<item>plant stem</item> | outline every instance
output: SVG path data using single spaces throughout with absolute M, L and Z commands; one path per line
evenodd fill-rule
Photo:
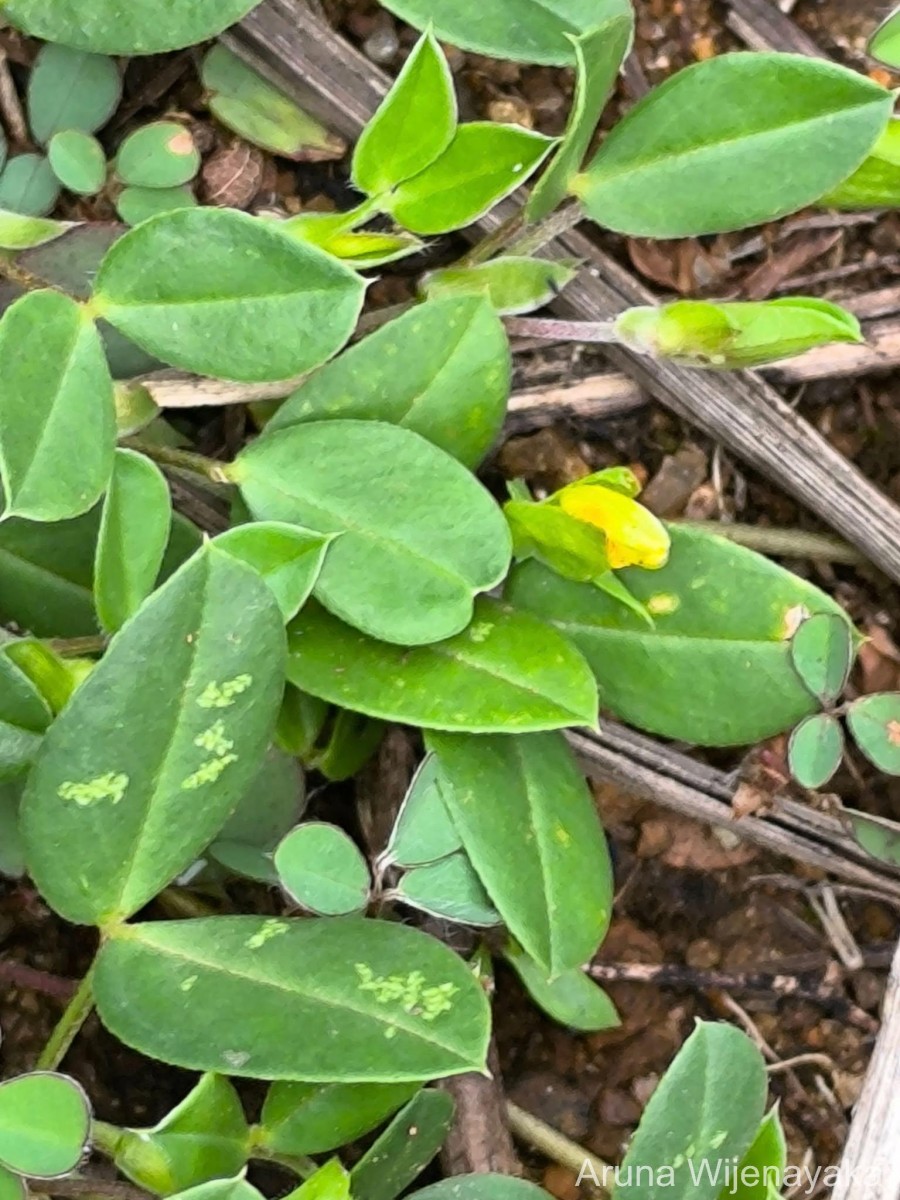
M 510 1130 L 517 1138 L 553 1161 L 580 1175 L 584 1173 L 591 1182 L 600 1181 L 595 1186 L 601 1195 L 609 1197 L 614 1173 L 614 1168 L 532 1114 L 507 1101 L 506 1112 Z
M 190 472 L 217 484 L 230 483 L 230 478 L 224 465 L 203 455 L 175 448 L 153 444 L 134 437 L 125 437 L 120 440 L 120 445 L 143 454 L 159 464 Z
M 574 228 L 584 219 L 585 215 L 581 202 L 574 199 L 550 214 L 531 229 L 524 232 L 523 236 L 507 246 L 507 253 L 511 255 L 531 256 L 558 237 Z
M 102 635 L 70 638 L 64 638 L 48 639 L 47 644 L 53 651 L 61 657 L 80 657 L 84 655 L 103 653 L 107 647 L 109 639 Z
M 67 1002 L 72 998 L 76 989 L 76 981 L 62 977 L 9 960 L 2 960 L 0 964 L 0 978 L 20 990 L 31 990 Z
M 49 1071 L 57 1069 L 94 1006 L 93 991 L 93 979 L 96 963 L 96 959 L 80 983 L 37 1061 L 35 1069 Z
M 866 561 L 863 555 L 853 547 L 836 537 L 802 530 L 772 528 L 729 522 L 676 520 L 668 522 L 677 527 L 707 533 L 712 533 L 759 552 L 785 557 L 815 559 L 849 565 L 857 565 Z
M 459 268 L 471 267 L 482 263 L 501 251 L 510 241 L 518 236 L 527 226 L 523 208 L 503 222 L 490 234 L 475 246 L 454 265 Z
M 508 317 L 503 320 L 509 336 L 538 338 L 554 341 L 570 341 L 595 344 L 617 343 L 621 340 L 616 331 L 614 322 L 569 321 L 558 319 L 530 317 Z

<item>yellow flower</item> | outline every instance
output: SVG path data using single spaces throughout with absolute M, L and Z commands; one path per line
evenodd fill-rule
M 651 512 L 629 497 L 605 487 L 594 484 L 565 488 L 558 496 L 558 504 L 568 514 L 601 530 L 607 538 L 606 549 L 610 567 L 616 570 L 631 565 L 653 570 L 664 566 L 669 556 L 670 540 L 665 527 Z

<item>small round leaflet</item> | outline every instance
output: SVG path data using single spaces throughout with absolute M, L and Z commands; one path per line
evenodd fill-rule
M 843 735 L 839 723 L 828 714 L 818 713 L 807 718 L 792 732 L 788 749 L 788 763 L 794 777 L 803 787 L 814 789 L 822 786 L 832 777 L 840 764 L 844 747 Z
M 0 1164 L 13 1171 L 35 1178 L 55 1178 L 73 1170 L 81 1160 L 88 1140 L 91 1120 L 90 1104 L 81 1087 L 70 1077 L 50 1072 L 36 1072 L 4 1082 L 0 1087 Z
M 286 836 L 275 851 L 274 860 L 282 885 L 298 904 L 322 916 L 346 915 L 363 910 L 368 900 L 370 881 L 368 867 L 360 852 L 350 838 L 341 829 L 326 823 L 310 822 L 299 826 Z
M 851 704 L 847 713 L 847 723 L 856 743 L 869 760 L 883 772 L 900 776 L 900 692 L 876 694 L 864 697 Z
M 791 658 L 794 667 L 807 689 L 823 704 L 831 704 L 838 698 L 846 685 L 853 659 L 853 639 L 850 627 L 844 618 L 833 614 L 818 614 L 802 622 L 791 641 Z

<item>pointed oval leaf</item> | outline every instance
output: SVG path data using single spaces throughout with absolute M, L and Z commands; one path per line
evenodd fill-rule
M 590 960 L 609 925 L 612 900 L 612 872 L 607 843 L 588 787 L 561 733 L 472 738 L 466 736 L 431 732 L 426 743 L 437 755 L 441 778 L 450 785 L 441 791 L 464 847 L 494 904 L 520 945 L 552 976 Z
M 546 624 L 484 597 L 476 600 L 474 620 L 464 632 L 451 639 L 412 650 L 374 640 L 348 626 L 317 605 L 309 603 L 290 627 L 288 676 L 296 686 L 333 703 L 386 720 L 432 728 L 473 732 L 524 731 L 561 728 L 576 724 L 594 725 L 596 714 L 596 688 L 587 665 L 575 648 Z
M 631 724 L 663 736 L 706 745 L 750 744 L 787 730 L 819 707 L 798 678 L 791 662 L 789 640 L 800 618 L 822 612 L 845 618 L 841 609 L 825 594 L 761 556 L 709 533 L 669 525 L 671 544 L 669 563 L 659 570 L 627 569 L 616 574 L 653 617 L 654 626 L 594 586 L 566 581 L 534 561 L 515 568 L 507 591 L 512 602 L 556 624 L 582 650 L 598 680 L 601 705 Z
M 386 0 L 384 7 L 419 29 L 432 25 L 438 37 L 460 48 L 495 57 L 531 63 L 569 65 L 574 62 L 572 39 L 611 17 L 631 12 L 630 0 L 494 0 L 488 5 L 472 0 Z
M 405 867 L 423 866 L 447 857 L 462 848 L 462 842 L 451 820 L 441 793 L 437 760 L 434 755 L 428 755 L 423 761 L 410 784 L 393 828 L 384 856 L 387 862 Z
M 513 256 L 505 256 L 468 268 L 444 268 L 430 273 L 423 279 L 422 288 L 429 297 L 468 294 L 485 296 L 498 315 L 512 315 L 529 312 L 551 301 L 577 274 L 577 266 L 567 262 L 552 262 L 548 260 Z
M 354 1167 L 351 1173 L 351 1187 L 354 1200 L 396 1200 L 425 1168 L 442 1146 L 453 1119 L 455 1104 L 451 1094 L 442 1090 L 427 1088 L 417 1093 L 395 1117 L 390 1124 Z
M 362 911 L 368 902 L 371 881 L 368 866 L 357 846 L 343 830 L 325 822 L 306 822 L 287 834 L 275 850 L 274 863 L 282 886 L 297 904 L 321 916 L 341 916 Z
M 510 557 L 510 538 L 502 515 L 488 492 L 463 466 L 416 433 L 380 422 L 336 420 L 306 423 L 260 438 L 240 454 L 229 473 L 256 519 L 292 522 L 327 534 L 342 534 L 330 547 L 315 587 L 315 596 L 339 617 L 374 637 L 406 645 L 429 643 L 457 634 L 470 621 L 474 594 L 494 587 L 506 574 Z
M 101 1019 L 120 1040 L 162 1061 L 198 1070 L 217 1070 L 258 1079 L 303 1079 L 310 1082 L 384 1082 L 417 1081 L 484 1068 L 489 1028 L 489 1009 L 484 993 L 465 963 L 436 939 L 396 923 L 355 918 L 287 920 L 252 917 L 220 917 L 122 927 L 101 951 L 95 978 L 95 995 Z
M 441 234 L 470 225 L 524 183 L 537 168 L 555 144 L 555 140 L 517 126 L 482 121 L 461 125 L 446 150 L 423 171 L 399 185 L 383 199 L 384 208 L 406 229 L 419 234 Z
M 28 1190 L 24 1178 L 0 1166 L 0 1200 L 28 1200 Z
M 294 1156 L 319 1154 L 340 1148 L 374 1129 L 410 1099 L 419 1086 L 415 1083 L 317 1084 L 301 1082 L 275 1082 L 269 1088 L 256 1132 L 257 1142 L 271 1153 Z
M 15 156 L 9 160 L 0 175 L 0 207 L 27 216 L 44 217 L 53 210 L 60 196 L 61 186 L 47 158 L 40 154 L 24 153 Z
M 28 217 L 9 211 L 0 210 L 0 248 L 7 250 L 22 250 L 40 246 L 59 237 L 71 228 L 70 223 L 51 220 L 38 217 Z
M 121 449 L 116 451 L 112 475 L 103 504 L 94 573 L 95 604 L 101 625 L 106 632 L 114 633 L 135 613 L 154 587 L 170 536 L 172 508 L 168 485 L 159 468 L 147 458 L 133 451 Z
M 243 1174 L 231 1179 L 215 1179 L 188 1189 L 177 1194 L 179 1200 L 264 1200 L 263 1195 L 257 1189 L 247 1182 Z
M 867 51 L 869 55 L 893 69 L 900 69 L 900 10 L 894 12 L 882 23 L 869 40 Z
M 347 147 L 343 140 L 328 130 L 281 91 L 223 45 L 218 43 L 206 54 L 201 69 L 201 77 L 205 88 L 212 93 L 209 99 L 210 110 L 219 121 L 248 141 L 272 152 L 299 161 L 325 161 L 342 157 Z
M 23 800 L 22 819 L 30 872 L 50 905 L 72 922 L 101 925 L 122 920 L 140 908 L 193 860 L 221 828 L 258 769 L 274 726 L 284 680 L 284 632 L 280 614 L 268 588 L 251 570 L 208 546 L 176 573 L 114 638 L 108 651 L 47 733 Z
M 220 1075 L 205 1074 L 180 1104 L 151 1129 L 123 1129 L 115 1148 L 114 1162 L 118 1170 L 140 1186 L 160 1195 L 168 1196 L 206 1182 L 213 1177 L 233 1177 L 245 1167 L 248 1159 L 250 1133 L 239 1097 L 233 1085 Z
M 862 848 L 872 857 L 900 868 L 900 824 L 886 819 L 844 808 L 844 815 L 847 820 L 853 837 Z
M 576 85 L 568 122 L 563 139 L 551 162 L 533 189 L 526 204 L 526 212 L 530 223 L 542 220 L 558 207 L 568 192 L 570 182 L 579 169 L 588 150 L 603 111 L 614 89 L 619 71 L 633 41 L 634 15 L 629 6 L 629 11 L 612 17 L 588 32 L 573 39 L 576 67 Z
M 735 230 L 775 219 L 812 203 L 856 170 L 884 129 L 893 108 L 893 96 L 863 75 L 819 59 L 788 54 L 730 53 L 681 70 L 638 102 L 608 136 L 586 171 L 572 183 L 590 217 L 602 225 L 628 235 L 673 238 Z
M 190 131 L 180 124 L 170 121 L 157 121 L 140 127 L 127 136 L 119 149 L 115 162 L 116 173 L 125 184 L 136 187 L 175 188 L 192 180 L 199 169 L 201 158 Z
M 31 764 L 39 748 L 43 734 L 51 722 L 52 713 L 44 697 L 30 677 L 4 652 L 0 656 L 0 780 L 16 776 Z
M 409 906 L 442 919 L 477 927 L 488 927 L 502 924 L 502 919 L 490 899 L 466 854 L 458 852 L 432 863 L 407 871 L 402 877 L 392 895 Z
M 268 424 L 267 432 L 314 420 L 344 418 L 385 421 L 413 430 L 468 466 L 474 466 L 497 439 L 503 424 L 511 377 L 511 358 L 504 326 L 481 296 L 432 299 L 382 327 L 323 367 L 288 398 Z M 417 348 L 414 356 L 406 353 L 412 343 Z
M 846 619 L 835 615 L 820 614 L 803 621 L 791 641 L 791 656 L 794 667 L 811 694 L 823 704 L 828 705 L 837 700 L 846 686 L 854 656 L 854 638 L 852 629 Z
M 717 1200 L 726 1165 L 740 1160 L 752 1144 L 762 1119 L 767 1091 L 765 1063 L 759 1050 L 743 1032 L 724 1024 L 699 1022 L 651 1097 L 619 1172 L 615 1200 L 666 1200 L 674 1194 L 682 1200 Z M 637 1165 L 647 1168 L 638 1174 Z
M 445 55 L 431 32 L 425 32 L 414 48 L 391 89 L 363 131 L 353 155 L 351 178 L 355 187 L 368 195 L 379 195 L 416 175 L 436 160 L 452 141 L 457 125 L 457 109 L 452 77 Z
M 16 782 L 0 782 L 0 875 L 13 879 L 21 879 L 26 873 L 24 850 L 19 825 L 19 808 L 22 785 Z
M 125 187 L 115 200 L 116 210 L 122 221 L 131 226 L 136 226 L 155 217 L 178 210 L 196 208 L 198 201 L 188 185 L 169 188 Z
M 79 0 L 7 0 L 3 15 L 14 25 L 32 36 L 78 48 L 113 55 L 147 55 L 178 49 L 209 39 L 240 19 L 256 6 L 257 0 L 168 0 L 163 20 L 158 5 L 134 4 L 123 7 L 120 0 L 92 0 L 89 9 Z
M 106 179 L 106 157 L 102 146 L 97 139 L 78 130 L 65 130 L 53 135 L 48 147 L 48 156 L 51 167 L 63 186 L 79 195 L 92 195 L 100 191 Z
M 88 1144 L 91 1121 L 91 1108 L 87 1097 L 80 1085 L 70 1077 L 51 1072 L 35 1072 L 0 1083 L 0 1164 L 10 1170 L 35 1178 L 52 1179 L 69 1173 L 80 1163 Z
M 793 776 L 801 786 L 811 789 L 818 789 L 830 780 L 839 767 L 844 751 L 843 733 L 838 722 L 828 714 L 818 713 L 807 718 L 792 731 L 788 747 L 788 765 Z
M 785 1135 L 778 1114 L 777 1108 L 773 1108 L 762 1121 L 754 1141 L 741 1162 L 732 1172 L 732 1179 L 720 1193 L 718 1200 L 774 1200 L 781 1195 L 787 1161 L 787 1147 Z
M 621 1022 L 615 1006 L 605 991 L 601 988 L 579 968 L 572 968 L 550 979 L 545 970 L 513 942 L 506 950 L 505 957 L 513 967 L 531 998 L 552 1019 L 572 1029 L 585 1032 L 595 1032 L 617 1028 Z
M 213 539 L 217 548 L 256 570 L 272 590 L 286 622 L 291 620 L 310 596 L 320 573 L 328 548 L 335 536 L 305 529 L 299 526 L 276 521 L 260 522 L 237 526 Z
M 853 702 L 847 710 L 847 724 L 856 743 L 869 760 L 882 771 L 894 775 L 900 775 L 900 692 L 869 695 Z
M 121 97 L 122 85 L 118 64 L 111 58 L 74 49 L 66 45 L 52 43 L 54 39 L 48 39 L 37 55 L 29 77 L 27 99 L 29 123 L 35 139 L 40 145 L 47 145 L 56 133 L 67 130 L 91 134 L 102 128 L 114 113 Z
M 7 516 L 22 516 L 41 521 L 58 521 L 84 513 L 95 503 L 106 487 L 112 471 L 116 432 L 112 382 L 97 329 L 73 300 L 55 291 L 44 290 L 27 293 L 7 310 L 0 322 L 0 360 L 4 365 L 2 394 L 0 398 L 0 457 Z
M 306 802 L 305 778 L 301 766 L 293 757 L 271 747 L 249 786 L 219 834 L 219 838 L 271 850 L 298 821 Z
M 144 349 L 172 365 L 214 377 L 245 381 L 278 380 L 310 370 L 334 354 L 350 336 L 360 310 L 365 285 L 355 272 L 314 247 L 284 236 L 275 223 L 262 221 L 231 209 L 191 208 L 164 213 L 136 227 L 114 244 L 103 259 L 96 280 L 93 308 Z
M 41 637 L 74 637 L 95 635 L 98 631 L 98 622 L 94 608 L 92 585 L 100 520 L 100 506 L 82 516 L 50 525 L 14 518 L 0 523 L 0 620 L 15 623 Z M 202 539 L 199 530 L 181 514 L 175 514 L 168 546 L 159 579 L 165 579 L 198 548 Z

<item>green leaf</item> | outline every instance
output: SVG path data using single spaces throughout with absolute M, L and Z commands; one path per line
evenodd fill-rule
M 365 285 L 354 272 L 317 249 L 284 236 L 275 225 L 230 209 L 196 208 L 164 213 L 133 229 L 113 245 L 99 267 L 93 309 L 143 348 L 174 366 L 219 378 L 249 381 L 282 379 L 314 368 L 337 351 L 352 333 L 361 305 Z
M 450 295 L 485 295 L 493 308 L 500 316 L 529 312 L 551 301 L 577 274 L 577 266 L 567 262 L 507 256 L 468 268 L 443 268 L 426 275 L 422 284 L 425 294 L 432 298 Z
M 230 1082 L 218 1075 L 206 1074 L 178 1106 L 171 1111 L 152 1129 L 122 1129 L 116 1143 L 114 1161 L 117 1169 L 138 1185 L 158 1195 L 168 1196 L 218 1177 L 234 1176 L 246 1166 L 249 1150 L 249 1131 L 239 1096 Z
M 430 1088 L 419 1091 L 394 1118 L 387 1128 L 354 1167 L 351 1173 L 351 1187 L 354 1200 L 395 1200 L 425 1168 L 441 1147 L 452 1123 L 455 1106 L 453 1099 L 448 1092 Z
M 356 918 L 287 920 L 252 917 L 217 917 L 120 927 L 101 950 L 95 980 L 95 994 L 100 1018 L 120 1040 L 159 1060 L 198 1070 L 227 1070 L 230 1074 L 260 1079 L 301 1079 L 311 1082 L 403 1082 L 484 1069 L 489 1027 L 488 1001 L 465 963 L 437 940 L 401 924 Z
M 271 1153 L 295 1156 L 321 1154 L 341 1147 L 356 1140 L 379 1125 L 405 1103 L 419 1087 L 416 1083 L 315 1084 L 300 1082 L 274 1082 L 269 1089 L 256 1132 L 257 1143 Z
M 52 720 L 51 710 L 36 686 L 20 667 L 5 653 L 0 655 L 0 780 L 8 779 L 19 774 L 31 764 L 39 748 L 42 736 Z
M 6 0 L 3 11 L 5 18 L 31 36 L 77 48 L 114 55 L 147 55 L 178 49 L 209 39 L 240 19 L 256 6 L 256 0 L 168 0 L 163 19 L 158 5 L 130 5 L 124 8 L 119 0 L 92 0 L 88 10 L 81 0 Z
M 850 731 L 861 751 L 878 768 L 888 774 L 900 776 L 900 692 L 869 695 L 852 702 L 847 711 L 847 723 Z
M 90 1103 L 80 1085 L 67 1076 L 50 1072 L 35 1072 L 0 1083 L 0 1164 L 8 1169 L 34 1178 L 51 1179 L 67 1174 L 80 1163 L 88 1143 L 91 1121 Z
M 218 536 L 214 541 L 217 548 L 256 570 L 272 590 L 286 622 L 293 618 L 309 597 L 319 575 L 329 546 L 337 535 L 326 535 L 282 522 L 272 521 L 238 526 Z
M 48 159 L 40 154 L 26 153 L 15 156 L 9 160 L 0 175 L 0 208 L 27 216 L 42 217 L 51 212 L 59 199 L 61 188 Z
M 580 167 L 588 150 L 603 111 L 614 89 L 620 68 L 632 44 L 634 32 L 634 15 L 629 6 L 627 12 L 615 15 L 584 34 L 573 38 L 576 67 L 575 92 L 564 137 L 546 171 L 532 190 L 526 205 L 526 214 L 530 222 L 540 221 L 558 207 L 568 192 L 570 182 Z
M 299 107 L 286 95 L 220 43 L 209 50 L 201 66 L 201 77 L 204 87 L 212 93 L 208 101 L 210 110 L 217 120 L 246 140 L 271 152 L 298 161 L 319 161 L 342 157 L 345 143 Z
M 54 716 L 68 703 L 76 684 L 76 660 L 64 660 L 45 643 L 33 638 L 24 638 L 7 642 L 2 649 L 3 656 L 10 658 L 38 691 Z
M 440 234 L 467 226 L 478 219 L 527 180 L 556 143 L 553 139 L 517 126 L 485 122 L 474 122 L 460 126 L 446 150 L 429 166 L 382 198 L 384 209 L 403 227 L 417 234 Z
M 50 905 L 72 922 L 104 925 L 123 920 L 139 909 L 194 859 L 222 827 L 258 769 L 274 725 L 283 686 L 284 638 L 280 614 L 268 588 L 252 571 L 208 546 L 158 590 L 114 639 L 104 657 L 47 733 L 23 800 L 22 819 L 30 872 Z
M 228 857 L 243 850 L 271 853 L 277 844 L 298 821 L 306 804 L 305 778 L 301 768 L 294 758 L 271 747 L 259 769 L 233 812 L 210 847 L 209 852 L 218 861 L 228 866 Z M 277 877 L 270 861 L 266 878 L 276 885 Z
M 474 738 L 444 733 L 428 733 L 427 744 L 437 755 L 444 799 L 472 863 L 509 929 L 527 952 L 552 976 L 590 960 L 609 925 L 612 899 L 612 873 L 607 844 L 590 791 L 561 733 Z
M 180 124 L 170 121 L 158 121 L 140 127 L 127 136 L 119 149 L 115 162 L 116 173 L 124 183 L 131 186 L 168 189 L 187 183 L 197 174 L 201 160 L 190 131 Z
M 330 546 L 315 587 L 315 596 L 339 617 L 374 637 L 406 645 L 429 643 L 457 634 L 470 621 L 474 594 L 494 587 L 507 572 L 511 549 L 506 525 L 490 494 L 463 466 L 414 432 L 376 421 L 332 420 L 299 425 L 258 439 L 240 454 L 228 473 L 256 519 L 294 522 L 325 534 L 343 534 Z
M 888 121 L 893 105 L 892 95 L 862 75 L 826 61 L 798 55 L 732 52 L 681 70 L 638 102 L 608 135 L 586 171 L 572 183 L 591 217 L 601 225 L 631 236 L 673 238 L 728 231 L 776 219 L 813 202 L 852 173 L 865 158 Z
M 333 1158 L 320 1167 L 286 1198 L 286 1200 L 351 1200 L 350 1187 L 350 1174 L 337 1158 Z
M 867 50 L 869 55 L 893 69 L 900 68 L 900 10 L 894 12 L 882 23 L 869 40 Z
M 845 688 L 854 657 L 854 632 L 845 617 L 835 615 L 821 614 L 803 621 L 791 640 L 791 657 L 794 668 L 812 695 L 824 705 L 829 705 L 838 699 Z
M 25 855 L 19 825 L 19 808 L 22 785 L 18 782 L 0 781 L 0 875 L 13 879 L 21 879 L 26 873 Z M 0 1195 L 2 1195 L 2 1180 L 0 1180 Z
M 451 820 L 442 796 L 437 760 L 434 755 L 427 755 L 416 772 L 403 801 L 384 854 L 384 862 L 408 868 L 430 864 L 447 857 L 462 848 L 462 842 Z
M 849 825 L 852 836 L 866 853 L 879 860 L 900 867 L 900 824 L 883 818 L 876 817 L 849 809 L 844 809 L 843 814 Z
M 367 863 L 354 842 L 339 827 L 323 822 L 305 822 L 287 834 L 275 851 L 274 862 L 282 886 L 292 899 L 303 908 L 322 916 L 343 916 L 364 910 L 368 902 L 371 882 Z
M 9 1171 L 5 1167 L 0 1167 L 0 1200 L 28 1200 L 29 1195 L 26 1183 L 20 1176 Z
M 572 40 L 611 17 L 632 12 L 630 0 L 493 0 L 488 6 L 476 0 L 385 0 L 384 7 L 419 29 L 431 25 L 439 38 L 461 48 L 490 56 L 531 63 L 569 65 L 574 62 Z
M 14 623 L 42 637 L 77 637 L 97 634 L 98 624 L 93 604 L 92 583 L 101 512 L 98 506 L 82 516 L 50 525 L 15 518 L 0 522 L 0 620 Z M 175 513 L 168 547 L 159 578 L 165 579 L 200 546 L 201 535 L 195 526 L 179 514 Z
M 705 745 L 751 744 L 785 731 L 818 707 L 793 670 L 789 640 L 800 618 L 821 612 L 842 616 L 842 610 L 824 593 L 757 554 L 715 536 L 670 525 L 671 554 L 667 565 L 657 570 L 627 569 L 616 574 L 653 616 L 654 627 L 593 586 L 568 582 L 536 563 L 526 563 L 514 570 L 508 589 L 510 601 L 556 624 L 582 651 L 597 676 L 601 704 L 625 721 L 662 736 Z
M 359 271 L 394 262 L 425 250 L 425 243 L 411 234 L 390 232 L 348 231 L 336 234 L 318 243 L 331 254 L 341 259 Z M 301 227 L 293 225 L 290 231 L 294 236 L 303 237 L 308 228 L 301 232 Z M 316 238 L 306 238 L 314 242 Z
M 102 145 L 95 137 L 77 130 L 65 130 L 53 135 L 48 147 L 49 164 L 63 186 L 79 195 L 93 195 L 101 190 L 106 178 L 106 157 Z
M 490 899 L 479 877 L 466 854 L 458 851 L 438 861 L 409 870 L 402 877 L 390 895 L 407 905 L 441 919 L 478 927 L 488 927 L 502 924 L 502 919 Z
M 600 529 L 565 512 L 558 505 L 515 499 L 504 504 L 504 511 L 513 539 L 515 558 L 519 561 L 534 557 L 564 578 L 578 582 L 591 582 L 610 571 L 606 535 Z
M 418 174 L 433 163 L 449 147 L 457 128 L 457 109 L 452 77 L 445 55 L 432 33 L 428 30 L 419 40 L 387 95 L 363 131 L 353 155 L 351 179 L 355 187 L 366 194 L 378 196 Z
M 17 213 L 0 210 L 0 249 L 9 250 L 22 250 L 42 245 L 61 236 L 72 227 L 69 223 L 50 220 L 38 217 L 27 217 Z
M 720 1192 L 717 1200 L 769 1200 L 780 1196 L 787 1162 L 787 1147 L 777 1108 L 773 1108 L 762 1121 L 754 1141 L 738 1167 L 732 1170 L 732 1178 L 725 1189 Z
M 597 691 L 586 663 L 570 644 L 546 624 L 484 597 L 476 601 L 473 624 L 454 638 L 412 650 L 376 641 L 342 623 L 318 605 L 308 604 L 290 627 L 288 677 L 296 686 L 333 703 L 386 720 L 432 728 L 473 732 L 530 731 L 595 723 Z
M 324 745 L 308 756 L 308 766 L 318 771 L 331 781 L 341 781 L 353 778 L 371 758 L 380 744 L 385 731 L 384 723 L 347 710 L 339 710 L 335 716 Z
M 817 789 L 829 781 L 838 769 L 844 752 L 844 739 L 840 725 L 834 717 L 824 713 L 816 713 L 804 719 L 792 732 L 788 747 L 788 765 L 793 776 L 801 786 L 811 789 Z
M 116 210 L 122 221 L 131 226 L 136 226 L 157 216 L 179 210 L 197 208 L 197 200 L 188 185 L 179 187 L 164 188 L 126 187 L 115 200 Z
M 477 464 L 499 435 L 505 414 L 511 375 L 510 349 L 503 325 L 482 297 L 446 297 L 426 302 L 384 326 L 322 368 L 289 397 L 267 426 L 267 432 L 321 419 L 347 418 L 385 421 L 413 430 L 470 467 Z M 417 348 L 414 356 L 407 353 L 411 343 Z
M 27 293 L 7 310 L 0 322 L 0 360 L 3 364 L 4 383 L 0 403 L 0 459 L 7 516 L 21 516 L 44 521 L 58 521 L 87 511 L 104 491 L 112 471 L 116 435 L 112 383 L 97 330 L 76 302 L 56 291 L 43 290 Z
M 177 1200 L 265 1200 L 261 1193 L 245 1180 L 243 1173 L 239 1177 L 228 1179 L 215 1179 L 203 1184 L 198 1185 L 177 1194 Z
M 900 203 L 900 120 L 893 119 L 888 124 L 881 136 L 872 148 L 869 155 L 854 173 L 818 200 L 817 207 L 848 209 L 883 207 L 897 207 Z
M 129 450 L 119 449 L 115 454 L 112 476 L 103 505 L 94 571 L 94 587 L 96 608 L 101 625 L 107 633 L 115 632 L 135 613 L 154 587 L 170 536 L 172 513 L 171 499 L 167 482 L 158 467 L 144 456 Z
M 666 1200 L 674 1194 L 681 1200 L 717 1200 L 727 1168 L 743 1157 L 753 1142 L 763 1116 L 767 1087 L 765 1064 L 760 1052 L 744 1033 L 726 1024 L 699 1022 L 652 1095 L 620 1169 L 614 1200 Z
M 116 110 L 122 93 L 122 81 L 117 63 L 109 57 L 73 49 L 66 45 L 44 44 L 38 53 L 29 77 L 27 93 L 28 119 L 36 142 L 46 146 L 55 134 L 66 130 L 92 134 L 104 126 Z M 7 4 L 4 15 L 15 21 Z M 47 38 L 51 43 L 57 39 Z
M 563 971 L 554 978 L 548 978 L 547 972 L 512 940 L 505 951 L 505 957 L 512 966 L 531 998 L 552 1019 L 574 1030 L 586 1032 L 597 1032 L 619 1027 L 621 1022 L 615 1007 L 608 995 L 578 967 Z
M 546 1200 L 548 1193 L 529 1181 L 506 1175 L 476 1173 L 467 1175 L 457 1175 L 411 1193 L 408 1200 Z

